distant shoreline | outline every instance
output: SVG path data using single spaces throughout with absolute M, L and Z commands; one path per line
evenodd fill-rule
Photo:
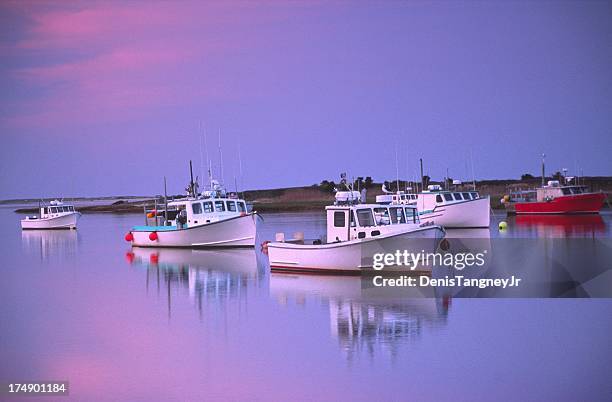
M 334 199 L 333 191 L 322 183 L 318 185 L 260 190 L 251 190 L 240 192 L 240 196 L 252 204 L 255 211 L 262 212 L 287 212 L 320 211 L 327 205 L 331 204 Z M 158 201 L 163 197 L 157 196 L 117 196 L 64 198 L 65 202 L 74 203 L 78 210 L 83 213 L 143 213 L 144 208 L 150 209 L 154 207 L 156 197 Z M 491 196 L 491 208 L 497 210 L 505 209 L 499 201 L 508 191 L 512 187 L 534 188 L 539 186 L 542 181 L 538 178 L 531 178 L 527 180 L 482 180 L 476 182 L 476 188 L 482 196 Z M 11 205 L 24 206 L 15 210 L 16 213 L 38 213 L 38 205 L 40 201 L 46 203 L 56 198 L 42 199 L 22 199 L 0 200 L 0 205 L 11 206 Z M 580 180 L 593 191 L 602 191 L 610 197 L 612 193 L 612 177 L 585 177 Z M 382 194 L 382 183 L 371 183 L 367 188 L 367 202 L 374 202 L 376 196 Z M 470 182 L 457 187 L 458 191 L 470 190 L 473 186 Z M 394 190 L 394 182 L 389 181 L 389 190 Z M 400 180 L 400 188 L 405 187 Z M 430 184 L 440 184 L 438 181 Z M 609 208 L 607 203 L 603 208 Z M 175 194 L 174 198 L 181 197 Z

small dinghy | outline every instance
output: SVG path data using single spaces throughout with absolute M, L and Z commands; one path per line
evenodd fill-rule
M 327 226 L 327 238 L 308 242 L 303 240 L 303 235 L 298 233 L 295 239 L 285 240 L 282 233 L 277 234 L 275 242 L 265 243 L 272 271 L 281 272 L 346 274 L 359 274 L 365 270 L 372 271 L 375 255 L 389 254 L 406 250 L 410 252 L 435 252 L 445 232 L 440 226 L 421 223 L 416 208 L 406 205 L 361 204 L 359 192 L 350 190 L 336 193 L 335 205 L 326 206 Z M 427 267 L 419 267 L 414 273 L 431 272 Z M 399 270 L 409 270 L 405 265 Z
M 40 206 L 40 216 L 27 216 L 21 220 L 21 230 L 76 229 L 78 220 L 81 214 L 77 211 L 75 209 L 73 205 L 69 205 L 57 200 L 55 200 L 50 202 L 48 206 Z

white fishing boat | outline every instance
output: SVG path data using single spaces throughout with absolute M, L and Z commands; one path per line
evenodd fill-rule
M 40 206 L 40 215 L 36 216 L 27 216 L 21 220 L 21 228 L 24 230 L 37 230 L 60 229 L 76 229 L 78 220 L 81 214 L 77 211 L 75 209 L 73 205 L 69 205 L 57 200 L 55 200 L 50 202 L 48 206 Z
M 443 226 L 447 228 L 488 228 L 490 224 L 490 203 L 489 196 L 483 197 L 476 191 L 456 191 L 442 190 L 439 185 L 430 185 L 427 190 L 416 194 L 405 194 L 401 192 L 391 195 L 377 196 L 377 202 L 393 205 L 411 205 L 417 207 L 421 221 Z
M 434 252 L 444 235 L 444 231 L 441 227 L 420 222 L 416 207 L 401 205 L 359 204 L 360 194 L 355 191 L 336 192 L 336 202 L 331 206 L 326 207 L 327 223 L 327 234 L 325 239 L 320 239 L 310 242 L 304 241 L 302 235 L 292 240 L 285 240 L 282 233 L 277 234 L 276 241 L 266 244 L 271 270 L 278 272 L 325 273 L 344 274 L 358 274 L 364 270 L 372 270 L 374 254 L 393 253 L 398 250 Z M 430 270 L 420 266 L 414 273 Z M 398 269 L 409 269 L 405 266 Z
M 211 180 L 209 190 L 198 194 L 197 185 L 193 180 L 192 173 L 187 197 L 176 200 L 169 201 L 165 198 L 163 211 L 154 210 L 147 213 L 147 224 L 142 226 L 134 226 L 130 232 L 126 234 L 125 239 L 135 247 L 174 247 L 197 248 L 220 247 L 253 247 L 255 243 L 257 213 L 248 211 L 246 202 L 235 194 L 228 194 L 224 188 L 215 180 Z

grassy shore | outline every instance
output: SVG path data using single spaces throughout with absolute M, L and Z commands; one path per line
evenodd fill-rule
M 326 205 L 330 205 L 334 199 L 333 192 L 322 186 L 314 185 L 310 186 L 259 190 L 250 190 L 240 194 L 244 198 L 253 204 L 253 209 L 260 212 L 282 212 L 321 211 Z M 75 203 L 79 211 L 83 213 L 142 213 L 144 207 L 149 209 L 153 207 L 155 202 L 155 196 L 118 196 L 110 197 L 64 199 L 65 202 Z M 484 180 L 476 182 L 476 187 L 482 196 L 490 195 L 491 199 L 491 208 L 496 209 L 503 209 L 500 199 L 512 188 L 537 188 L 540 184 L 540 180 L 535 178 L 528 180 Z M 592 191 L 602 191 L 610 196 L 612 192 L 612 177 L 584 177 L 583 181 Z M 38 213 L 38 200 L 0 200 L 0 205 L 5 204 L 30 204 L 26 207 L 18 209 L 14 212 L 23 213 Z M 367 202 L 374 202 L 377 195 L 382 194 L 382 183 L 373 183 L 368 187 L 367 196 Z M 458 191 L 472 189 L 470 184 L 463 187 L 458 187 Z M 42 200 L 46 202 L 51 200 Z

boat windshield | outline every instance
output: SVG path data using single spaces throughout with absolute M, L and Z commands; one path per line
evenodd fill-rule
M 358 209 L 357 212 L 357 217 L 359 225 L 363 227 L 374 226 L 374 220 L 371 209 L 367 208 L 369 209 Z
M 452 194 L 448 193 L 445 193 L 444 195 L 444 199 L 447 201 L 453 201 L 453 198 Z
M 389 215 L 389 210 L 386 208 L 374 208 L 374 213 L 377 225 L 389 225 L 391 222 Z
M 207 202 L 203 202 L 203 209 L 205 213 L 212 213 L 213 211 L 213 205 L 211 201 L 205 201 Z
M 414 223 L 418 223 L 418 216 L 416 208 L 412 208 L 406 207 L 408 208 L 405 208 L 407 222 L 410 223 L 410 222 Z
M 470 194 L 471 193 L 465 192 L 461 194 L 464 196 L 462 197 L 466 200 L 470 200 L 471 199 Z
M 226 201 L 227 209 L 227 210 L 231 212 L 235 212 L 237 211 L 236 202 L 234 201 Z
M 239 212 L 246 212 L 246 207 L 244 202 L 240 201 L 238 201 L 238 208 Z
M 406 223 L 404 212 L 402 207 L 394 207 L 389 209 L 391 220 L 391 222 L 395 224 L 399 223 L 401 224 Z

